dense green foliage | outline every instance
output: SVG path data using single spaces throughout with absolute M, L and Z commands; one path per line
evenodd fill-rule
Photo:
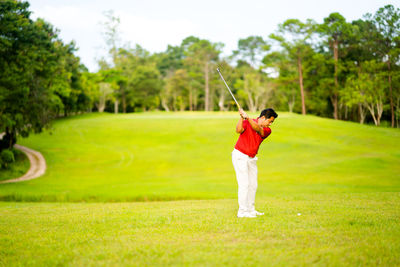
M 0 168 L 0 181 L 5 180 L 7 180 L 20 177 L 24 175 L 28 170 L 30 167 L 30 162 L 26 155 L 21 151 L 16 149 L 12 149 L 12 154 L 14 157 L 15 161 L 11 163 L 6 166 L 3 163 L 3 161 L 0 156 L 0 164 L 2 168 Z M 1 155 L 3 151 L 7 151 L 9 150 L 4 150 L 0 153 Z
M 4 167 L 5 168 L 7 169 L 11 163 L 15 162 L 15 159 L 14 154 L 11 150 L 7 149 L 0 151 L 0 168 Z
M 73 54 L 76 49 L 73 43 L 65 44 L 58 38 L 56 30 L 48 23 L 40 19 L 33 22 L 30 18 L 29 3 L 16 1 L 0 1 L 0 133 L 5 131 L 10 141 L 8 145 L 9 149 L 15 142 L 16 134 L 26 136 L 31 132 L 40 132 L 55 117 L 62 112 L 66 113 L 86 110 L 89 103 L 82 87 L 80 79 L 83 68 L 79 63 L 79 59 Z M 5 148 L 1 146 L 0 150 Z
M 52 130 L 20 140 L 20 144 L 42 152 L 47 162 L 47 170 L 45 175 L 37 179 L 13 184 L 0 185 L 0 199 L 24 201 L 126 201 L 221 198 L 235 198 L 237 187 L 230 154 L 237 139 L 235 128 L 239 114 L 225 112 L 215 113 L 193 112 L 155 113 L 147 112 L 130 114 L 89 114 L 57 120 Z M 298 192 L 315 193 L 400 191 L 400 153 L 400 133 L 397 129 L 380 128 L 352 123 L 279 112 L 279 116 L 272 127 L 272 135 L 261 145 L 258 157 L 259 173 L 259 184 L 258 197 Z

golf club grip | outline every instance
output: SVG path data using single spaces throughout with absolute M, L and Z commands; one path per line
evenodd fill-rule
M 239 110 L 241 109 L 241 108 L 233 94 L 230 89 L 222 75 L 218 67 L 217 70 L 220 76 L 227 88 L 234 100 Z

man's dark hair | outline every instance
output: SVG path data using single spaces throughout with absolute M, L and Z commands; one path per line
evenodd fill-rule
M 272 108 L 268 108 L 266 109 L 265 109 L 261 112 L 259 117 L 260 117 L 264 116 L 267 120 L 268 119 L 271 117 L 277 118 L 278 116 L 278 115 Z

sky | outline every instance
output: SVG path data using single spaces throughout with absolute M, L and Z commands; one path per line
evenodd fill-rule
M 191 35 L 214 42 L 221 42 L 225 44 L 223 55 L 228 55 L 237 48 L 238 40 L 249 36 L 256 35 L 266 38 L 277 29 L 277 25 L 290 18 L 296 18 L 304 21 L 310 18 L 319 23 L 332 12 L 338 12 L 349 21 L 361 18 L 365 13 L 374 13 L 383 5 L 391 4 L 398 8 L 400 7 L 400 0 L 393 0 L 389 1 L 379 0 L 266 0 L 201 0 L 196 1 L 186 0 L 111 0 L 33 0 L 29 1 L 33 20 L 39 17 L 46 20 L 60 30 L 59 36 L 67 43 L 74 40 L 79 49 L 76 53 L 89 70 L 93 72 L 98 70 L 97 60 L 107 55 L 105 41 L 101 33 L 103 29 L 100 22 L 105 21 L 104 11 L 114 10 L 114 15 L 120 18 L 121 43 L 133 45 L 138 44 L 152 53 L 165 51 L 168 45 L 179 45 L 183 39 Z

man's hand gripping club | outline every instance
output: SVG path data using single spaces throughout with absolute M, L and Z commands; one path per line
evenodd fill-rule
M 243 109 L 239 109 L 239 113 L 242 118 L 246 120 L 247 119 L 249 118 L 247 114 Z
M 250 125 L 253 129 L 254 130 L 262 136 L 264 136 L 264 131 L 263 127 L 266 127 L 270 125 L 270 123 L 269 122 L 264 120 L 259 124 L 259 123 L 254 121 L 251 119 L 249 119 L 249 117 L 246 112 L 242 109 L 240 107 L 239 112 L 239 113 L 241 117 L 242 118 L 238 123 L 236 128 L 236 132 L 238 133 L 242 133 L 244 130 L 242 123 L 242 119 L 245 120 L 249 120 L 248 121 Z

